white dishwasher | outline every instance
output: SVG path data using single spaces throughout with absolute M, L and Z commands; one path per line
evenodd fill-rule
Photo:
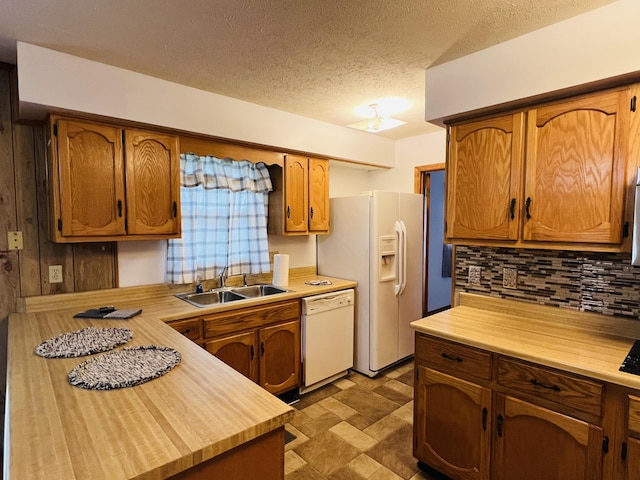
M 354 290 L 351 289 L 302 298 L 302 370 L 303 377 L 300 393 L 306 393 L 327 384 L 336 379 L 347 374 L 348 369 L 353 366 L 354 335 Z

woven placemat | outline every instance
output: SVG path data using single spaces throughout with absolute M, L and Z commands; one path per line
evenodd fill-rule
M 84 356 L 107 351 L 112 349 L 129 341 L 132 337 L 132 330 L 124 328 L 103 328 L 87 327 L 80 330 L 64 333 L 43 342 L 35 348 L 35 353 L 42 357 L 51 358 L 68 358 Z
M 181 361 L 181 354 L 173 348 L 151 345 L 143 346 L 129 347 L 106 353 L 85 361 L 73 369 L 68 376 L 70 384 L 84 389 L 99 390 L 109 390 L 135 386 L 161 376 L 173 369 Z

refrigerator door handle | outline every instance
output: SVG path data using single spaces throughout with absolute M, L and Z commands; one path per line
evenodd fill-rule
M 396 221 L 394 225 L 394 229 L 396 236 L 397 243 L 396 252 L 396 283 L 394 286 L 394 295 L 398 296 L 401 292 L 402 288 L 403 268 L 403 243 L 402 239 L 403 235 L 401 221 Z
M 402 275 L 401 288 L 399 294 L 400 296 L 405 290 L 407 282 L 407 239 L 406 226 L 403 221 L 400 221 L 401 228 L 402 232 L 402 246 L 401 253 L 402 271 Z

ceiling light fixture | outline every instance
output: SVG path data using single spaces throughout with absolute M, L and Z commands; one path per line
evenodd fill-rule
M 369 117 L 367 120 L 360 121 L 350 125 L 348 125 L 349 127 L 374 133 L 390 129 L 395 128 L 406 123 L 406 122 L 386 116 L 380 114 L 379 109 L 380 107 L 376 102 L 369 105 L 370 112 Z

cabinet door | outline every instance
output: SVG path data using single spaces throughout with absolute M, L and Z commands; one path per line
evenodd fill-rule
M 451 127 L 449 139 L 449 156 L 447 162 L 447 210 L 446 237 L 452 239 L 516 240 L 518 236 L 518 228 L 521 202 L 520 191 L 523 138 L 523 113 L 515 114 Z
M 259 331 L 260 355 L 260 364 L 259 371 L 260 379 L 259 384 L 268 391 L 274 394 L 286 392 L 300 385 L 300 363 L 301 359 L 300 348 L 300 322 L 298 320 L 264 328 Z
M 491 391 L 486 388 L 422 366 L 418 366 L 418 378 L 415 389 L 414 456 L 439 471 L 455 479 L 489 479 L 490 469 L 491 413 Z
M 303 157 L 294 155 L 286 155 L 284 165 L 284 176 L 285 200 L 284 204 L 285 214 L 285 232 L 307 232 L 308 228 L 308 162 L 307 157 Z
M 128 234 L 162 235 L 179 234 L 180 228 L 179 181 L 180 183 L 178 140 L 175 136 L 158 134 L 141 130 L 126 130 L 126 170 Z
M 640 480 L 640 440 L 639 440 L 630 437 L 627 441 L 627 447 L 626 470 L 627 474 L 626 476 L 626 480 Z
M 58 191 L 60 204 L 59 218 L 53 220 L 64 237 L 87 236 L 125 235 L 125 208 L 124 169 L 122 149 L 122 129 L 79 121 L 58 119 L 56 123 L 57 127 L 57 155 L 59 176 L 59 185 L 50 186 Z
M 527 115 L 527 142 L 525 184 L 525 202 L 527 206 L 524 221 L 523 240 L 559 242 L 582 242 L 608 244 L 622 243 L 622 224 L 624 216 L 626 156 L 629 121 L 629 90 L 625 89 L 543 107 L 529 111 Z
M 602 478 L 602 446 L 603 434 L 602 429 L 590 424 L 514 398 L 502 395 L 496 395 L 495 433 L 493 459 L 493 478 L 497 480 L 540 480 L 595 480 Z
M 243 375 L 257 383 L 258 381 L 258 370 L 256 338 L 256 333 L 253 331 L 207 341 L 205 345 L 206 350 L 230 366 Z
M 309 175 L 309 232 L 328 232 L 329 228 L 329 161 L 310 158 L 308 171 Z

